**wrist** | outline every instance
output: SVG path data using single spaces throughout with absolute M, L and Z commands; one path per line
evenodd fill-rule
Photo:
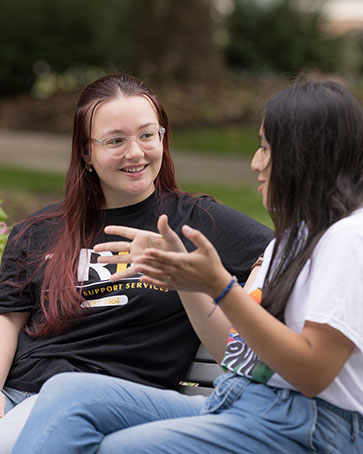
M 228 282 L 218 294 L 217 296 L 213 297 L 214 306 L 210 313 L 209 312 L 208 317 L 210 317 L 214 312 L 216 308 L 219 304 L 225 297 L 235 285 L 239 285 L 238 282 L 237 278 L 234 276 L 229 275 L 229 279 Z
M 212 284 L 209 293 L 210 296 L 215 300 L 227 286 L 230 282 L 233 276 L 228 272 L 226 271 L 225 273 L 221 273 L 221 274 Z

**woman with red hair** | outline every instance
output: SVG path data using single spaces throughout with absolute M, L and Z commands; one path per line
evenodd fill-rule
M 218 250 L 227 269 L 241 281 L 245 280 L 252 264 L 263 250 L 271 236 L 269 229 L 241 213 L 218 203 L 211 196 L 196 196 L 179 190 L 175 182 L 173 162 L 169 150 L 170 129 L 166 112 L 155 95 L 145 83 L 130 75 L 115 74 L 105 76 L 88 85 L 81 95 L 75 112 L 71 160 L 66 180 L 64 202 L 46 208 L 31 216 L 13 229 L 3 256 L 0 280 L 0 416 L 6 415 L 0 422 L 0 452 L 9 452 L 35 398 L 24 400 L 37 392 L 47 379 L 60 372 L 91 372 L 121 378 L 156 387 L 175 389 L 185 373 L 198 347 L 199 340 L 192 327 L 199 315 L 190 313 L 190 322 L 176 291 L 140 282 L 138 273 L 127 279 L 110 280 L 111 274 L 133 265 L 112 262 L 112 251 L 95 252 L 92 247 L 97 243 L 119 239 L 112 231 L 104 234 L 106 225 L 121 225 L 156 232 L 159 214 L 167 213 L 172 229 L 180 234 L 182 225 L 189 224 L 202 231 Z M 185 239 L 185 248 L 191 252 L 193 244 Z M 107 264 L 99 260 L 100 255 L 107 257 Z M 210 318 L 210 328 L 216 322 Z

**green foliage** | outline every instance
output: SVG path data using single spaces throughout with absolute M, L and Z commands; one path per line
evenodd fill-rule
M 0 0 L 0 93 L 22 92 L 31 87 L 38 73 L 49 69 L 58 73 L 72 67 L 86 68 L 92 66 L 102 67 L 106 70 L 113 68 L 128 70 L 128 61 L 132 52 L 132 36 L 135 1 L 129 0 L 104 0 L 100 2 L 96 0 Z
M 234 68 L 241 70 L 274 71 L 293 73 L 303 70 L 310 69 L 325 71 L 334 71 L 338 66 L 341 49 L 341 39 L 337 37 L 329 37 L 323 30 L 324 19 L 319 11 L 309 12 L 303 12 L 292 0 L 281 0 L 277 2 L 271 2 L 270 6 L 262 5 L 252 0 L 235 0 L 235 8 L 232 14 L 227 18 L 226 25 L 230 37 L 230 41 L 226 49 L 227 62 Z
M 7 226 L 5 222 L 7 218 L 7 215 L 1 206 L 2 201 L 0 199 L 0 261 L 1 263 L 1 259 L 5 246 L 9 233 Z

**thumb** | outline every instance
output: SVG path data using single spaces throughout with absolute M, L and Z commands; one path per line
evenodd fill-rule
M 182 231 L 185 237 L 189 239 L 198 249 L 203 250 L 207 250 L 214 249 L 212 245 L 208 239 L 198 230 L 194 229 L 187 225 L 182 226 Z
M 159 217 L 158 224 L 158 230 L 159 232 L 166 241 L 170 242 L 174 242 L 179 241 L 179 237 L 178 236 L 170 227 L 168 223 L 168 219 L 167 215 L 164 214 Z

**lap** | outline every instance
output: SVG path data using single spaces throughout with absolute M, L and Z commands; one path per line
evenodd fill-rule
M 104 435 L 108 434 L 120 429 L 143 424 L 151 421 L 195 415 L 199 414 L 205 399 L 201 396 L 190 397 L 171 390 L 159 389 L 112 377 L 85 373 L 64 373 L 51 378 L 42 388 L 28 424 L 24 428 L 13 453 L 21 453 L 25 447 L 29 449 L 35 449 L 40 453 L 84 452 L 89 454 L 95 452 Z M 32 429 L 37 426 L 37 435 Z
M 37 396 L 36 394 L 25 396 L 26 393 L 22 393 L 16 390 L 10 390 L 7 388 L 4 394 L 6 395 L 7 401 L 6 413 L 4 417 L 0 419 L 0 454 L 10 454 L 21 431 L 24 426 L 31 411 L 35 403 Z M 17 401 L 21 402 L 15 405 Z
M 363 452 L 363 418 L 360 417 L 356 441 L 352 439 L 353 420 L 341 418 L 339 412 L 331 411 L 329 415 L 317 400 L 305 397 L 299 393 L 288 389 L 278 389 L 252 383 L 247 380 L 236 378 L 229 379 L 228 374 L 216 384 L 216 391 L 207 400 L 200 415 L 169 420 L 161 420 L 122 430 L 106 436 L 101 443 L 96 454 L 130 454 L 136 452 L 140 454 L 195 454 L 199 453 L 222 454 L 307 454 L 315 452 L 339 454 L 343 452 L 356 453 Z

